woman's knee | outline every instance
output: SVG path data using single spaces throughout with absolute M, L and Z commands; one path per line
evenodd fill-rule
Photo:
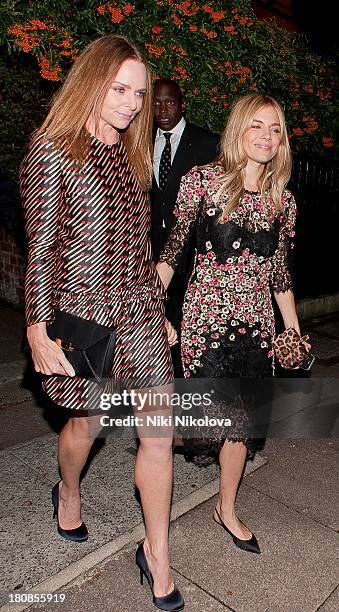
M 166 456 L 172 453 L 173 440 L 172 436 L 169 435 L 158 438 L 152 437 L 144 437 L 140 438 L 140 448 L 144 451 L 151 454 L 161 456 Z
M 72 433 L 78 437 L 85 438 L 89 440 L 93 440 L 98 434 L 102 428 L 100 424 L 100 418 L 91 417 L 83 416 L 77 417 L 71 417 L 69 420 L 70 426 Z

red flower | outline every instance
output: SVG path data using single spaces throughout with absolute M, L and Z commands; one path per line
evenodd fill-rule
M 177 4 L 176 7 L 177 9 L 187 16 L 194 16 L 198 12 L 199 8 L 196 4 L 191 4 L 190 0 L 186 0 L 180 4 Z
M 335 145 L 334 144 L 333 138 L 329 137 L 324 137 L 322 138 L 323 146 L 326 148 L 331 148 Z
M 172 17 L 173 21 L 175 25 L 179 26 L 183 24 L 183 21 L 178 17 L 176 16 L 178 15 L 173 14 Z
M 30 20 L 30 23 L 32 27 L 33 25 L 32 29 L 39 29 L 44 30 L 48 28 L 48 26 L 43 22 L 39 20 Z
M 40 75 L 44 78 L 48 80 L 55 81 L 59 81 L 61 77 L 61 70 L 60 66 L 56 63 L 53 67 L 49 62 L 48 58 L 44 57 L 43 58 L 39 63 L 40 71 Z
M 201 28 L 201 30 L 200 30 L 204 35 L 210 39 L 213 39 L 217 37 L 217 33 L 214 31 L 209 31 L 205 28 Z
M 159 57 L 164 53 L 165 49 L 164 47 L 155 47 L 151 44 L 150 43 L 146 43 L 145 47 L 146 45 L 149 54 L 154 56 Z
M 129 16 L 134 9 L 134 6 L 132 4 L 128 4 L 123 7 L 123 11 L 126 16 Z
M 124 21 L 124 15 L 121 9 L 120 8 L 116 8 L 111 5 L 108 5 L 108 10 L 110 11 L 111 15 L 111 19 L 113 23 L 117 23 L 118 24 Z
M 158 34 L 162 32 L 163 28 L 162 26 L 157 25 L 152 28 L 152 32 L 155 34 Z
M 224 11 L 220 11 L 218 12 L 213 12 L 211 13 L 211 17 L 213 20 L 214 21 L 218 21 L 222 20 L 225 16 L 225 12 Z

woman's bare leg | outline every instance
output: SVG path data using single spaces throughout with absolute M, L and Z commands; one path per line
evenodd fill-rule
M 78 527 L 81 523 L 80 496 L 80 490 L 79 483 L 81 471 L 85 464 L 94 440 L 101 429 L 100 420 L 101 415 L 89 417 L 85 416 L 71 417 L 66 424 L 60 433 L 58 444 L 58 460 L 61 472 L 62 480 L 59 486 L 59 507 L 58 516 L 60 525 L 64 529 L 72 529 Z
M 154 596 L 163 596 L 173 591 L 173 581 L 170 576 L 170 571 L 168 549 L 168 537 L 171 493 L 172 489 L 172 440 L 156 439 L 145 439 L 140 442 L 135 469 L 135 482 L 140 492 L 141 500 L 145 523 L 146 535 L 144 545 L 144 549 L 148 564 L 154 580 Z
M 225 525 L 240 539 L 251 539 L 251 533 L 249 529 L 239 521 L 236 515 L 235 508 L 235 502 L 240 480 L 242 475 L 245 463 L 247 452 L 245 444 L 241 442 L 233 442 L 225 441 L 219 455 L 220 469 L 220 481 L 219 496 L 216 507 Z M 214 514 L 215 519 L 220 522 L 215 512 Z
M 173 459 L 172 450 L 173 432 L 172 427 L 162 427 L 160 436 L 156 427 L 149 428 L 141 426 L 138 430 L 140 442 L 135 468 L 135 482 L 140 494 L 146 533 L 144 545 L 144 549 L 147 560 L 154 582 L 154 595 L 159 597 L 169 594 L 173 589 L 173 582 L 170 572 L 168 545 L 168 538 L 173 472 Z M 158 414 L 166 417 L 171 416 L 171 412 L 167 410 L 159 410 Z M 142 416 L 155 413 L 153 408 L 151 412 L 143 411 Z

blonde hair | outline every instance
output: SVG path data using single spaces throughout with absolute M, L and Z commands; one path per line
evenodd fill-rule
M 224 131 L 221 137 L 221 152 L 219 160 L 225 172 L 218 179 L 220 186 L 215 197 L 217 202 L 226 192 L 229 198 L 219 221 L 223 223 L 223 217 L 237 208 L 244 195 L 245 168 L 247 163 L 247 158 L 243 146 L 242 139 L 246 130 L 250 128 L 255 113 L 264 106 L 272 106 L 278 114 L 281 131 L 281 142 L 275 156 L 265 166 L 259 180 L 259 188 L 263 198 L 271 197 L 275 203 L 276 211 L 281 210 L 281 202 L 282 194 L 291 175 L 291 153 L 288 138 L 284 113 L 278 102 L 271 96 L 253 93 L 244 96 L 237 100 L 233 106 Z
M 59 146 L 63 143 L 67 143 L 68 153 L 74 159 L 83 163 L 87 153 L 89 141 L 89 134 L 86 128 L 86 123 L 93 112 L 95 123 L 95 127 L 97 131 L 103 103 L 115 77 L 124 61 L 132 59 L 143 63 L 146 68 L 147 80 L 147 89 L 141 110 L 123 134 L 122 139 L 125 145 L 130 162 L 134 169 L 141 185 L 145 190 L 150 186 L 152 174 L 151 151 L 152 116 L 152 86 L 150 69 L 147 63 L 135 45 L 122 36 L 112 35 L 107 35 L 96 40 L 89 44 L 74 63 L 64 83 L 54 98 L 51 108 L 45 120 L 34 136 L 45 133 Z

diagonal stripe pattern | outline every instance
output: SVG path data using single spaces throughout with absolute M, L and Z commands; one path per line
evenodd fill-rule
M 122 378 L 129 376 L 142 380 L 162 377 L 167 380 L 172 371 L 171 359 L 164 329 L 163 299 L 165 292 L 154 266 L 149 238 L 150 226 L 150 206 L 148 194 L 142 190 L 128 159 L 122 140 L 115 145 L 107 145 L 91 136 L 86 159 L 82 165 L 70 158 L 64 148 L 55 148 L 49 138 L 41 136 L 33 142 L 21 168 L 20 178 L 29 256 L 25 281 L 26 319 L 28 325 L 53 319 L 54 307 L 117 329 L 118 347 L 114 366 L 115 376 Z M 69 407 L 84 407 L 88 393 L 85 380 L 50 377 L 43 383 L 49 395 L 59 404 Z M 134 303 L 136 310 L 133 317 L 129 314 Z

